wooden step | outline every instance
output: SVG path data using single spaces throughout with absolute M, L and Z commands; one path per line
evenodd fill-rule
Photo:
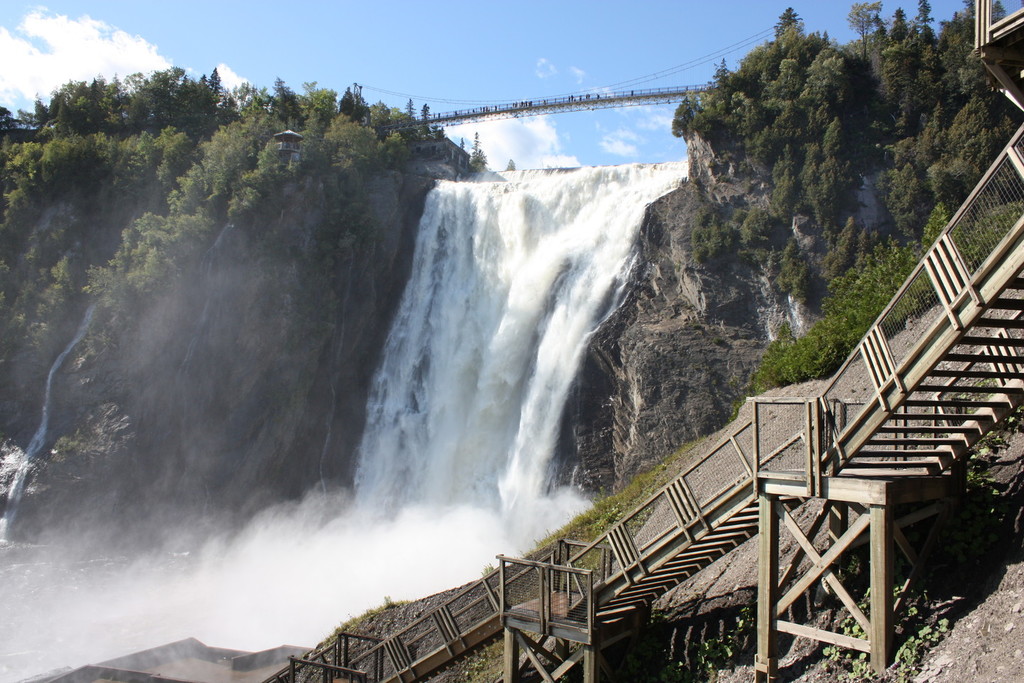
M 961 338 L 957 343 L 958 345 L 973 346 L 981 346 L 986 347 L 990 346 L 1003 347 L 1024 347 L 1024 339 L 980 336 L 967 335 Z
M 895 438 L 885 438 L 873 437 L 866 442 L 866 445 L 873 446 L 906 446 L 910 445 L 931 446 L 954 445 L 962 445 L 966 443 L 966 439 L 962 437 L 929 437 Z
M 1024 319 L 1009 319 L 987 318 L 982 317 L 975 321 L 972 327 L 983 327 L 1001 329 L 1024 329 Z
M 889 457 L 946 457 L 951 455 L 953 451 L 949 449 L 913 449 L 909 448 L 903 449 L 894 449 L 876 450 L 860 450 L 854 455 L 868 454 L 880 457 L 882 456 Z M 961 443 L 962 447 L 967 445 Z
M 977 379 L 994 379 L 998 380 L 1019 379 L 1024 379 L 1024 372 L 1002 372 L 990 370 L 977 370 L 973 369 L 957 370 L 935 369 L 929 373 L 929 378 L 954 378 Z
M 933 413 L 894 413 L 890 420 L 903 420 L 935 422 L 952 420 L 965 421 L 990 422 L 994 421 L 995 417 L 986 413 L 935 412 Z
M 1024 356 L 1008 356 L 988 354 L 972 354 L 955 352 L 951 352 L 942 356 L 942 360 L 957 362 L 965 362 L 981 364 L 986 364 L 995 363 L 1007 365 L 1017 365 L 1024 366 Z
M 895 465 L 911 467 L 923 467 L 928 468 L 935 467 L 939 469 L 943 469 L 942 463 L 937 459 L 924 459 L 904 460 L 896 462 L 885 461 L 881 461 L 868 455 L 858 454 L 848 461 L 843 467 L 873 467 Z
M 983 408 L 1002 409 L 1008 408 L 1011 404 L 1007 401 L 972 401 L 961 399 L 909 399 L 904 401 L 903 405 L 909 407 L 941 407 L 971 409 Z M 974 417 L 973 413 L 963 413 L 962 416 L 967 417 Z
M 999 394 L 1019 396 L 1024 395 L 1024 387 L 975 386 L 971 385 L 958 385 L 954 386 L 938 385 L 919 385 L 914 392 L 934 393 L 957 393 L 980 394 Z
M 989 303 L 988 308 L 991 310 L 1001 310 L 1024 311 L 1024 299 L 1010 298 L 998 298 Z
M 932 434 L 952 434 L 956 433 L 967 434 L 982 434 L 981 426 L 971 425 L 959 425 L 953 426 L 945 425 L 884 425 L 876 429 L 877 433 Z
M 935 468 L 923 467 L 909 467 L 905 468 L 899 467 L 867 467 L 861 468 L 859 467 L 848 469 L 844 466 L 839 472 L 839 477 L 876 477 L 880 478 L 891 477 L 918 477 L 933 476 L 938 473 Z

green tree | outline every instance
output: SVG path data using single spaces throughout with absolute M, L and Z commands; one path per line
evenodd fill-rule
M 7 108 L 0 106 L 0 134 L 4 133 L 17 128 L 18 124 L 17 120 L 12 116 L 11 112 Z
M 874 2 L 861 2 L 853 4 L 847 18 L 849 27 L 860 37 L 861 44 L 862 58 L 867 60 L 867 38 L 878 23 L 882 5 L 880 1 Z
M 470 157 L 470 170 L 475 173 L 486 171 L 488 167 L 487 162 L 487 158 L 483 150 L 480 142 L 479 133 L 474 134 L 474 141 Z
M 273 95 L 271 101 L 271 111 L 277 118 L 283 126 L 290 128 L 301 128 L 305 125 L 298 96 L 282 79 L 277 78 L 274 84 Z
M 775 282 L 780 290 L 789 294 L 799 302 L 806 303 L 810 292 L 810 272 L 806 259 L 802 254 L 795 239 L 791 238 L 788 242 L 782 256 L 780 270 Z
M 786 32 L 792 29 L 799 33 L 803 31 L 804 24 L 792 7 L 787 7 L 780 16 L 778 21 L 775 26 L 775 37 L 777 40 L 786 34 Z
M 338 111 L 338 96 L 336 91 L 330 89 L 318 88 L 316 81 L 303 84 L 304 93 L 299 99 L 302 117 L 306 123 L 306 127 L 314 134 L 321 134 L 330 124 Z
M 930 4 L 928 0 L 918 0 L 918 12 L 914 21 L 914 25 L 921 40 L 927 45 L 934 45 L 935 41 L 935 36 L 934 31 L 931 25 L 933 21 Z
M 517 170 L 516 165 L 513 159 L 509 159 L 505 169 L 507 171 L 513 171 Z

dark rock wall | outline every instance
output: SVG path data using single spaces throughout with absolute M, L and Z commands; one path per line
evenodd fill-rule
M 561 480 L 572 479 L 591 490 L 615 491 L 689 441 L 708 434 L 725 424 L 748 391 L 750 379 L 768 343 L 784 322 L 799 334 L 815 319 L 824 288 L 820 265 L 825 246 L 819 227 L 796 215 L 789 229 L 812 271 L 812 293 L 807 304 L 797 303 L 773 285 L 778 265 L 725 254 L 699 263 L 692 254 L 691 238 L 699 208 L 712 206 L 725 215 L 737 209 L 768 208 L 771 189 L 767 171 L 751 167 L 740 173 L 736 164 L 723 162 L 707 142 L 696 137 L 687 139 L 690 181 L 649 206 L 637 248 L 637 260 L 624 301 L 593 337 L 571 400 L 566 408 Z

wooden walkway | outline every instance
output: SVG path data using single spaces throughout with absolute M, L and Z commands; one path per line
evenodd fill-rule
M 566 540 L 540 561 L 502 557 L 500 568 L 462 590 L 449 601 L 383 641 L 354 640 L 343 655 L 338 647 L 314 653 L 271 679 L 283 683 L 323 677 L 328 668 L 359 671 L 368 683 L 423 681 L 480 647 L 504 635 L 506 647 L 505 683 L 514 683 L 530 667 L 552 682 L 574 666 L 584 667 L 584 681 L 596 681 L 610 673 L 601 650 L 631 634 L 653 601 L 761 530 L 758 672 L 769 680 L 777 668 L 776 639 L 781 632 L 868 652 L 875 670 L 883 669 L 891 654 L 894 617 L 935 543 L 934 527 L 924 534 L 925 542 L 914 548 L 901 529 L 942 519 L 948 502 L 963 490 L 963 462 L 969 448 L 1024 401 L 1024 130 L 1022 126 L 822 395 L 798 399 L 757 399 L 748 403 L 726 438 L 592 544 Z M 826 582 L 865 631 L 861 639 L 785 620 L 788 606 L 819 582 Z M 872 602 L 866 613 L 832 568 L 846 550 L 866 542 L 871 545 Z M 893 596 L 893 553 L 902 552 L 914 569 Z M 821 501 L 821 512 L 802 528 L 791 510 L 810 498 Z M 792 534 L 801 550 L 783 566 L 778 543 L 781 530 Z M 902 519 L 892 517 L 897 503 L 910 510 Z

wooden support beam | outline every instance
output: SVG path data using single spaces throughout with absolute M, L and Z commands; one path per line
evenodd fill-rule
M 825 580 L 850 613 L 867 633 L 870 629 L 870 623 L 853 598 L 841 583 L 831 567 L 841 554 L 846 551 L 849 545 L 859 537 L 870 521 L 867 516 L 861 516 L 822 557 L 799 527 L 788 511 L 783 511 L 782 520 L 812 561 L 812 566 L 781 599 L 775 609 L 777 617 L 781 617 L 793 602 L 821 577 Z
M 787 621 L 781 620 L 777 622 L 779 631 L 792 635 L 811 639 L 846 648 L 864 652 L 870 652 L 870 642 L 864 639 L 857 638 L 829 631 Z
M 787 567 L 782 573 L 782 577 L 779 581 L 779 586 L 785 586 L 791 581 L 802 560 L 806 557 L 806 553 L 802 547 L 798 547 Z M 825 520 L 829 518 L 832 507 L 830 502 L 826 501 L 815 517 L 806 535 L 811 539 L 815 538 Z
M 547 671 L 546 666 L 540 659 L 534 647 L 540 648 L 531 640 L 525 636 L 522 632 L 517 630 L 513 635 L 520 647 L 524 652 L 536 671 L 546 683 L 556 683 L 556 679 Z
M 504 630 L 504 652 L 503 683 L 521 683 L 521 679 L 519 667 L 520 651 L 519 641 L 516 637 L 516 631 L 507 627 Z
M 779 592 L 779 518 L 775 508 L 781 507 L 777 500 L 761 491 L 759 495 L 759 552 L 757 618 L 757 652 L 755 658 L 755 680 L 761 683 L 766 683 L 776 678 L 778 665 L 776 608 Z
M 870 562 L 871 611 L 870 628 L 866 629 L 871 645 L 870 660 L 873 671 L 878 675 L 882 675 L 887 667 L 892 650 L 894 636 L 893 595 L 893 575 L 894 569 L 893 554 L 894 532 L 891 506 L 883 504 L 870 506 L 870 535 L 871 539 Z
M 899 596 L 893 608 L 895 613 L 899 613 L 905 605 L 908 596 L 922 573 L 931 554 L 935 547 L 942 528 L 950 513 L 952 507 L 951 502 L 947 500 L 933 505 L 918 512 L 923 520 L 927 514 L 936 516 L 925 542 L 913 563 L 911 571 L 901 588 Z M 897 529 L 903 526 L 904 518 L 897 522 Z

